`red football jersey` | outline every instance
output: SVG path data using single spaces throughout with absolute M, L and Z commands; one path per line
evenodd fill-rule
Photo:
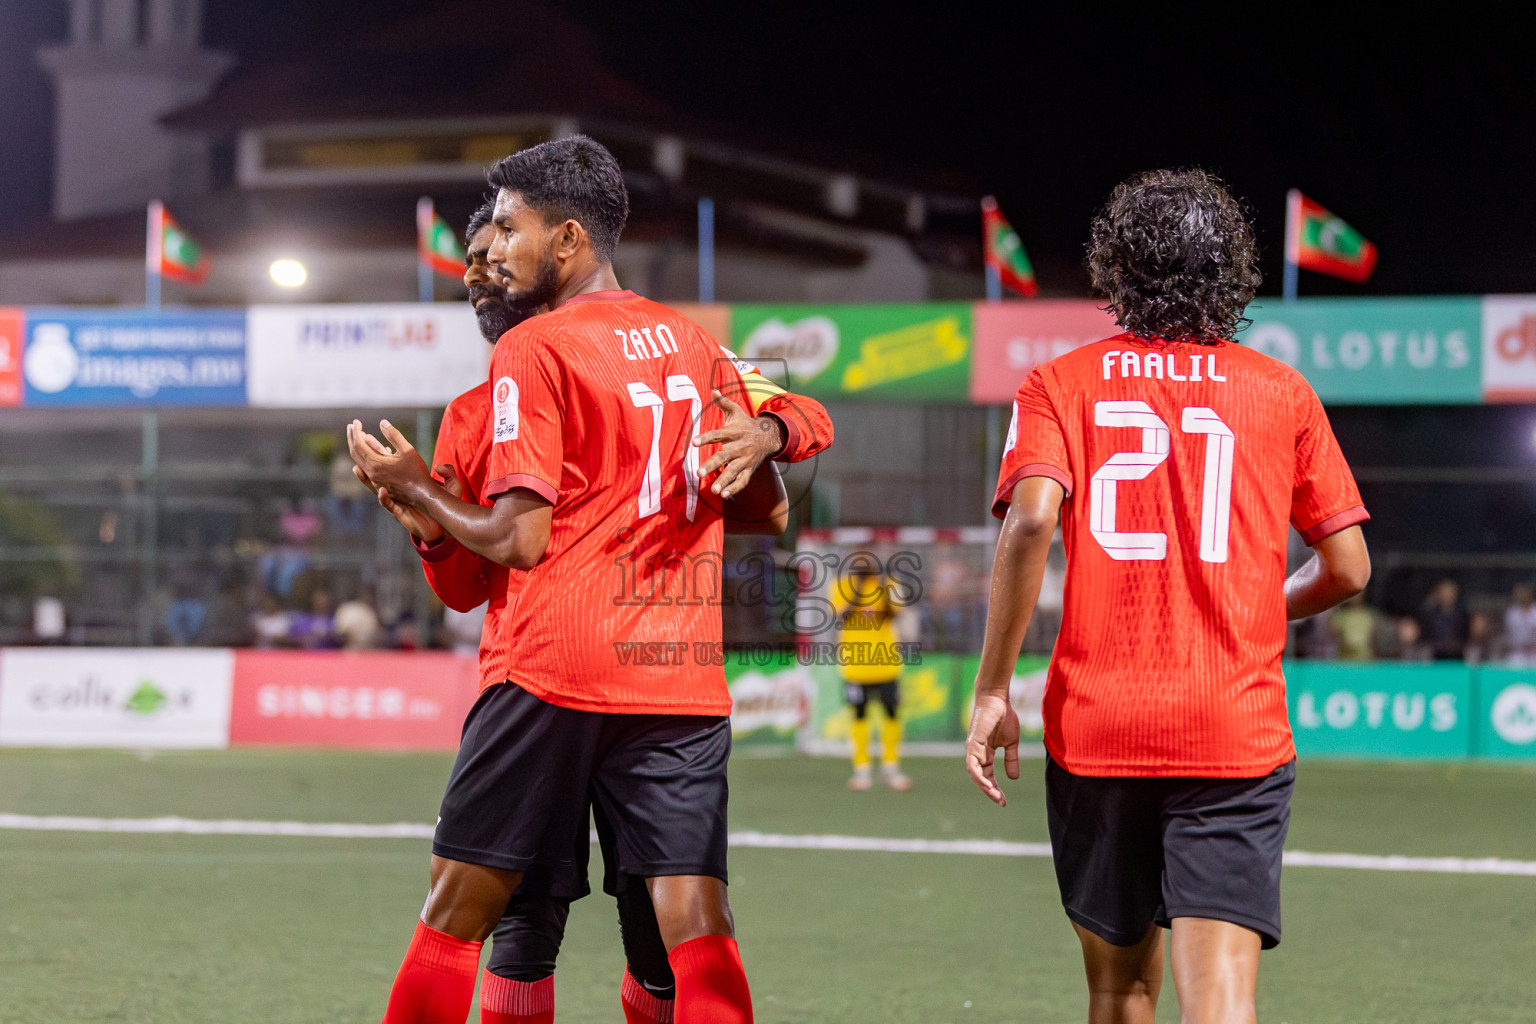
M 416 543 L 428 584 L 447 606 L 463 612 L 488 602 L 479 653 L 482 689 L 506 680 L 507 640 L 499 626 L 513 578 L 522 575 L 463 548 L 452 536 L 446 536 L 433 546 Z M 461 497 L 467 502 L 489 505 L 484 493 L 490 447 L 489 424 L 491 408 L 491 390 L 488 380 L 454 399 L 445 410 L 433 454 L 432 467 L 449 464 L 462 485 Z
M 1281 665 L 1287 623 L 1283 593 L 1289 524 L 1310 544 L 1369 517 L 1320 403 L 1302 376 L 1281 362 L 1228 341 L 1210 345 L 1150 341 L 1126 334 L 1075 350 L 1033 370 L 1019 389 L 993 510 L 1001 518 L 1019 479 L 1047 475 L 1067 488 L 1061 523 L 1068 563 L 1062 626 L 1053 651 L 1043 703 L 1046 749 L 1067 771 L 1086 776 L 1258 777 L 1294 758 Z
M 699 465 L 707 457 L 690 440 L 722 423 L 723 416 L 710 400 L 712 388 L 734 394 L 742 386 L 736 368 L 702 329 L 671 309 L 624 290 L 581 295 L 512 329 L 498 342 L 492 362 L 491 448 L 485 496 L 490 500 L 514 488 L 527 488 L 554 503 L 551 536 L 544 558 L 524 575 L 499 625 L 511 647 L 508 678 L 549 703 L 577 709 L 627 713 L 728 714 L 731 705 L 719 654 L 721 641 L 720 588 L 723 530 L 718 500 L 700 492 Z

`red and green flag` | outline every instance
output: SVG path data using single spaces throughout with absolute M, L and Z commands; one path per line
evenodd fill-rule
M 1287 194 L 1287 260 L 1298 267 L 1341 278 L 1356 283 L 1363 283 L 1372 275 L 1377 257 L 1376 246 L 1340 218 L 1294 188 Z
M 1001 214 L 994 197 L 987 196 L 982 199 L 982 209 L 984 236 L 984 257 L 986 265 L 994 269 L 1001 283 L 1020 295 L 1033 297 L 1039 293 L 1033 270 L 1018 234 Z
M 148 218 L 148 235 L 146 255 L 147 269 L 152 273 L 194 285 L 202 283 L 209 271 L 209 260 L 202 246 L 180 225 L 158 199 L 149 203 Z
M 453 277 L 462 277 L 465 271 L 465 252 L 454 232 L 436 212 L 432 200 L 423 196 L 417 204 L 418 260 L 437 273 Z

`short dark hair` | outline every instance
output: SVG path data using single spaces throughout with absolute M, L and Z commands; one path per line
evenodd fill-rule
M 494 210 L 494 198 L 489 198 L 471 214 L 464 236 L 464 243 L 466 250 L 470 247 L 473 237 L 483 228 L 491 223 Z
M 1139 336 L 1197 340 L 1228 338 L 1250 322 L 1241 316 L 1262 279 L 1257 267 L 1257 243 L 1242 209 L 1215 175 L 1196 169 L 1143 171 L 1119 185 L 1093 221 L 1086 260 L 1094 288 L 1107 296 L 1118 323 Z
M 518 193 L 526 205 L 541 214 L 547 226 L 572 218 L 585 228 L 597 257 L 610 263 L 629 211 L 628 197 L 619 163 L 607 149 L 586 135 L 577 135 L 536 145 L 500 159 L 491 169 L 487 178 L 494 187 Z

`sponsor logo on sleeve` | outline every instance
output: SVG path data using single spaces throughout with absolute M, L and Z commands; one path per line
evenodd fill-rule
M 517 439 L 519 419 L 518 408 L 518 388 L 512 378 L 504 376 L 496 381 L 493 394 L 493 420 L 494 428 L 493 441 L 498 443 Z

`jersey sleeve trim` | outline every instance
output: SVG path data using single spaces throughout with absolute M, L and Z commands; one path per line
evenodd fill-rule
M 784 442 L 780 447 L 770 458 L 777 461 L 792 461 L 785 458 L 786 454 L 791 454 L 797 452 L 801 443 L 801 437 L 799 429 L 784 417 L 774 412 L 765 410 L 757 415 L 764 416 L 770 416 L 781 425 L 784 433 Z
M 486 485 L 485 494 L 487 500 L 493 500 L 516 488 L 523 488 L 533 491 L 552 505 L 558 504 L 558 492 L 555 487 L 535 476 L 524 473 L 513 473 L 491 481 Z
M 1010 502 L 1012 491 L 1021 480 L 1030 477 L 1046 477 L 1055 481 L 1063 487 L 1068 497 L 1072 494 L 1073 486 L 1070 474 L 1048 463 L 1031 463 L 1020 467 L 998 486 L 992 507 L 992 513 L 996 519 L 1005 519 Z
M 446 534 L 434 542 L 426 543 L 412 535 L 411 541 L 422 561 L 433 563 L 445 561 L 454 555 L 460 546 L 457 540 L 450 535 Z
M 1356 505 L 1327 518 L 1300 533 L 1305 543 L 1310 546 L 1331 535 L 1352 526 L 1369 520 L 1370 516 L 1362 505 Z
M 811 398 L 787 392 L 769 396 L 758 408 L 758 413 L 773 413 L 786 427 L 786 443 L 774 460 L 783 463 L 799 462 L 818 454 L 833 443 L 834 427 L 823 405 Z

